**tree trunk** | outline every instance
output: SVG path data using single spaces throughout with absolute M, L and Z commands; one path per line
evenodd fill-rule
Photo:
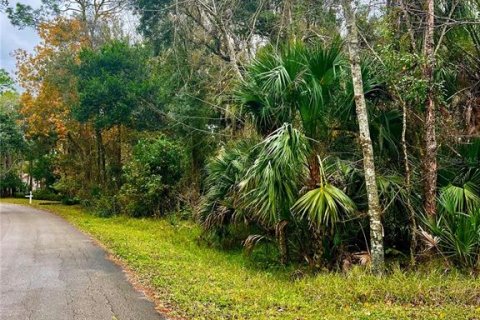
M 115 158 L 115 181 L 115 186 L 116 190 L 119 190 L 121 186 L 122 170 L 122 126 L 118 124 L 117 129 L 117 148 Z
M 221 32 L 223 36 L 230 60 L 231 65 L 240 80 L 243 80 L 243 76 L 241 71 L 239 67 L 239 63 L 236 52 L 235 47 L 233 36 L 231 36 L 223 20 L 222 21 L 222 17 L 218 17 L 217 19 L 217 23 Z
M 276 235 L 278 243 L 280 255 L 280 263 L 283 265 L 287 264 L 289 259 L 288 243 L 287 238 L 287 227 L 288 223 L 285 219 L 276 224 Z
M 99 183 L 103 186 L 106 180 L 105 151 L 103 143 L 102 134 L 100 129 L 95 129 L 97 148 L 97 161 L 99 176 Z
M 406 136 L 407 126 L 407 106 L 405 102 L 401 98 L 403 116 L 402 121 L 402 127 L 401 142 L 403 154 L 404 161 L 405 179 L 405 183 L 407 194 L 406 202 L 407 210 L 409 211 L 410 229 L 411 235 L 410 252 L 411 266 L 415 265 L 415 252 L 417 244 L 416 238 L 417 226 L 416 221 L 415 212 L 411 203 L 411 173 L 409 160 L 408 156 L 408 152 Z
M 310 175 L 308 183 L 308 186 L 310 190 L 317 188 L 320 180 L 320 170 L 319 161 L 316 153 L 311 153 L 308 159 L 309 175 Z
M 30 160 L 29 163 L 29 191 L 32 191 L 33 189 L 33 178 L 32 174 L 33 170 L 33 160 Z
M 410 39 L 412 49 L 415 53 L 417 50 L 417 49 L 414 31 L 413 30 L 407 8 L 403 2 L 403 0 L 399 0 L 401 1 L 399 3 L 403 13 L 405 20 L 405 22 Z
M 312 244 L 313 254 L 312 258 L 313 266 L 316 268 L 321 268 L 323 265 L 324 246 L 323 245 L 324 233 L 322 229 L 320 229 L 313 227 L 312 230 L 312 238 L 313 242 Z
M 381 218 L 381 211 L 376 181 L 373 148 L 370 136 L 369 127 L 368 116 L 364 94 L 358 45 L 358 39 L 355 15 L 352 10 L 350 0 L 343 0 L 343 5 L 348 32 L 347 39 L 349 49 L 352 77 L 355 99 L 357 118 L 359 126 L 360 136 L 360 141 L 363 154 L 363 161 L 368 201 L 368 212 L 370 220 L 370 251 L 372 262 L 372 271 L 377 274 L 383 272 L 384 266 L 383 229 Z
M 275 46 L 278 48 L 281 42 L 288 42 L 293 33 L 292 30 L 293 25 L 292 16 L 292 1 L 290 0 L 283 1 L 283 6 L 281 14 L 280 23 Z
M 435 127 L 436 123 L 434 93 L 434 86 L 433 71 L 435 62 L 434 45 L 434 0 L 427 0 L 427 18 L 424 43 L 424 52 L 425 62 L 423 70 L 423 75 L 424 79 L 428 84 L 428 89 L 425 105 L 425 116 L 424 131 L 425 151 L 423 164 L 424 186 L 424 206 L 425 212 L 430 219 L 436 216 L 436 196 L 437 174 L 437 158 L 436 160 L 437 145 Z

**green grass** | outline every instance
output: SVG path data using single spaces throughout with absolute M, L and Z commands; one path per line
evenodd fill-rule
M 436 270 L 429 273 L 414 272 L 408 273 L 398 270 L 383 278 L 374 277 L 356 269 L 347 275 L 329 273 L 305 277 L 299 280 L 292 280 L 291 270 L 261 270 L 255 267 L 240 253 L 224 252 L 199 245 L 197 241 L 200 231 L 194 223 L 182 221 L 174 224 L 167 220 L 135 219 L 123 217 L 102 218 L 91 215 L 78 206 L 48 205 L 39 205 L 39 201 L 35 201 L 34 206 L 54 212 L 101 242 L 133 270 L 142 282 L 153 288 L 159 300 L 173 308 L 171 316 L 181 316 L 192 319 L 442 319 L 480 319 L 480 280 L 455 272 L 446 275 Z M 11 203 L 28 204 L 24 199 L 2 199 Z

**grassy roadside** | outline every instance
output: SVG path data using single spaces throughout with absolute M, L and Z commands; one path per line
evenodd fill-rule
M 395 272 L 386 278 L 377 278 L 356 270 L 347 276 L 338 274 L 323 274 L 293 281 L 288 271 L 266 271 L 253 268 L 240 253 L 223 252 L 201 246 L 196 240 L 201 230 L 191 222 L 172 223 L 166 220 L 134 219 L 124 217 L 102 218 L 90 215 L 77 206 L 49 205 L 39 205 L 39 201 L 34 201 L 33 206 L 56 213 L 71 223 L 100 241 L 134 271 L 142 282 L 153 288 L 159 299 L 174 307 L 173 314 L 198 319 L 418 319 L 480 319 L 480 280 L 454 273 L 446 275 L 434 271 L 429 274 Z M 28 199 L 2 199 L 0 201 L 27 205 Z

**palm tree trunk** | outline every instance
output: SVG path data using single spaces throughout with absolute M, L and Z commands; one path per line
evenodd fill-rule
M 280 263 L 283 265 L 287 264 L 289 259 L 289 254 L 287 236 L 287 226 L 288 222 L 285 220 L 283 220 L 276 224 L 276 234 L 279 248 L 280 256 Z
M 360 141 L 363 154 L 363 162 L 368 201 L 368 212 L 370 220 L 370 246 L 372 262 L 372 271 L 377 274 L 383 272 L 384 266 L 383 229 L 381 218 L 381 211 L 376 181 L 376 177 L 372 142 L 370 137 L 368 116 L 364 94 L 362 77 L 358 45 L 358 39 L 355 15 L 351 7 L 351 0 L 343 0 L 343 6 L 346 19 L 348 34 L 348 44 L 350 56 L 351 69 L 355 100 L 357 117 L 360 134 Z
M 308 159 L 308 163 L 309 173 L 310 177 L 309 178 L 308 185 L 309 189 L 316 189 L 320 180 L 320 170 L 319 161 L 316 153 L 312 152 L 309 156 Z
M 314 267 L 318 268 L 322 267 L 323 261 L 322 262 L 324 252 L 323 241 L 324 235 L 323 230 L 316 228 L 312 228 L 313 248 L 313 261 Z
M 435 62 L 434 43 L 434 0 L 427 0 L 427 20 L 425 32 L 424 47 L 424 54 L 426 61 L 423 70 L 423 76 L 429 85 L 425 105 L 425 120 L 424 129 L 425 151 L 423 164 L 424 178 L 424 194 L 425 200 L 424 208 L 428 217 L 433 218 L 436 214 L 436 196 L 437 174 L 437 158 L 436 160 L 437 145 L 435 127 L 436 122 L 433 80 L 433 70 Z

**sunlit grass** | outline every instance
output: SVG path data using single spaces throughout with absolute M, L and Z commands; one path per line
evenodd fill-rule
M 290 270 L 261 270 L 255 267 L 239 252 L 226 252 L 205 247 L 198 243 L 199 229 L 195 224 L 186 221 L 172 222 L 172 220 L 133 219 L 124 217 L 102 218 L 91 215 L 78 206 L 48 205 L 39 205 L 39 201 L 34 201 L 34 206 L 54 212 L 100 241 L 124 262 L 134 270 L 140 279 L 154 289 L 160 300 L 169 305 L 173 305 L 173 314 L 198 319 L 442 319 L 480 319 L 480 280 L 455 272 L 447 274 L 434 270 L 428 273 L 393 271 L 391 275 L 381 278 L 371 276 L 360 270 L 355 270 L 347 275 L 329 273 L 305 277 L 299 280 L 293 280 Z M 1 199 L 12 203 L 27 204 L 28 200 L 20 199 Z

